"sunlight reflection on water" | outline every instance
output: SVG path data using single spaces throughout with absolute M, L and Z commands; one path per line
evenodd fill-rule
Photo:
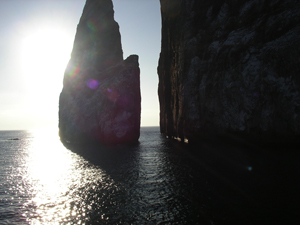
M 85 190 L 86 186 L 100 182 L 107 182 L 108 178 L 104 171 L 99 168 L 91 166 L 81 157 L 65 148 L 59 140 L 57 133 L 52 130 L 46 131 L 33 131 L 33 138 L 27 149 L 26 168 L 26 181 L 32 194 L 32 198 L 24 207 L 32 210 L 26 210 L 23 216 L 29 219 L 30 224 L 48 223 L 69 222 L 75 221 L 79 224 L 84 223 L 86 216 L 86 210 L 92 207 L 89 205 L 85 205 L 85 203 L 78 194 L 78 190 Z
M 279 152 L 260 149 L 249 149 L 244 147 L 211 143 L 206 143 L 192 147 L 163 138 L 159 132 L 159 128 L 141 128 L 140 144 L 132 146 L 64 146 L 60 141 L 56 130 L 29 131 L 0 131 L 0 224 L 153 224 L 255 224 L 258 220 L 265 224 L 271 221 L 287 221 L 298 213 L 295 199 L 299 198 L 299 186 L 295 185 L 300 173 L 298 165 L 299 151 Z M 284 205 L 286 216 L 282 215 Z

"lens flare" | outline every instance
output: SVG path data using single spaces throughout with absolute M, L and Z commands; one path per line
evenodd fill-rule
M 88 79 L 86 83 L 86 84 L 89 88 L 94 90 L 98 88 L 99 84 L 99 82 L 97 80 L 93 79 Z
M 91 31 L 100 33 L 103 29 L 105 25 L 105 22 L 103 21 L 99 22 L 99 19 L 93 18 L 87 21 L 87 25 L 88 27 Z
M 114 102 L 119 98 L 119 94 L 116 90 L 109 88 L 107 88 L 105 93 L 104 94 L 110 101 Z
M 70 65 L 68 68 L 68 72 L 67 73 L 70 77 L 74 78 L 80 71 L 80 68 L 78 66 Z

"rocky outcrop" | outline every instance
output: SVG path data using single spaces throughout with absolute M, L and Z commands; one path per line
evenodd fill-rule
M 118 24 L 114 20 L 114 14 L 112 0 L 87 0 L 83 12 L 82 16 L 78 25 L 71 57 L 65 72 L 63 84 L 63 89 L 60 95 L 59 104 L 59 128 L 62 141 L 77 143 L 96 141 L 106 144 L 125 143 L 137 142 L 140 132 L 141 94 L 140 93 L 140 73 L 138 61 L 138 56 L 134 55 L 130 56 L 124 61 Z
M 162 28 L 162 44 L 158 70 L 159 78 L 160 122 L 161 132 L 167 136 L 176 138 L 187 139 L 192 142 L 202 137 L 207 137 L 213 135 L 236 135 L 259 141 L 268 142 L 300 140 L 300 38 L 300 2 L 295 0 L 243 0 L 237 1 L 225 0 L 215 1 L 177 0 L 171 1 L 161 0 Z

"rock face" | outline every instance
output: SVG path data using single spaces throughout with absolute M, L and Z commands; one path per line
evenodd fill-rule
M 162 19 L 162 44 L 158 69 L 159 79 L 160 121 L 161 132 L 167 136 L 172 137 L 186 138 L 193 142 L 202 137 L 213 135 L 239 135 L 253 140 L 266 142 L 300 140 L 300 2 L 295 0 L 241 0 L 237 1 L 227 0 L 202 1 L 192 0 L 160 0 Z
M 138 56 L 133 55 L 124 60 L 118 24 L 114 20 L 114 14 L 112 0 L 87 0 L 83 12 L 82 16 L 78 25 L 71 57 L 65 72 L 63 84 L 63 89 L 60 95 L 59 104 L 59 124 L 60 136 L 63 141 L 74 143 L 97 141 L 105 144 L 126 143 L 135 142 L 139 139 L 140 131 L 141 97 L 140 92 L 140 73 L 138 61 Z

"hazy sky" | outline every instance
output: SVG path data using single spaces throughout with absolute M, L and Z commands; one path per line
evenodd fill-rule
M 77 26 L 86 0 L 0 0 L 0 126 L 0 130 L 23 129 L 30 129 L 46 127 L 58 127 L 58 100 L 62 85 L 64 71 L 70 56 Z M 161 33 L 161 24 L 159 0 L 113 0 L 115 15 L 115 20 L 119 23 L 122 41 L 122 45 L 125 58 L 131 54 L 139 54 L 141 77 L 142 107 L 142 126 L 159 126 L 159 106 L 157 92 L 158 81 L 157 68 L 160 49 Z

